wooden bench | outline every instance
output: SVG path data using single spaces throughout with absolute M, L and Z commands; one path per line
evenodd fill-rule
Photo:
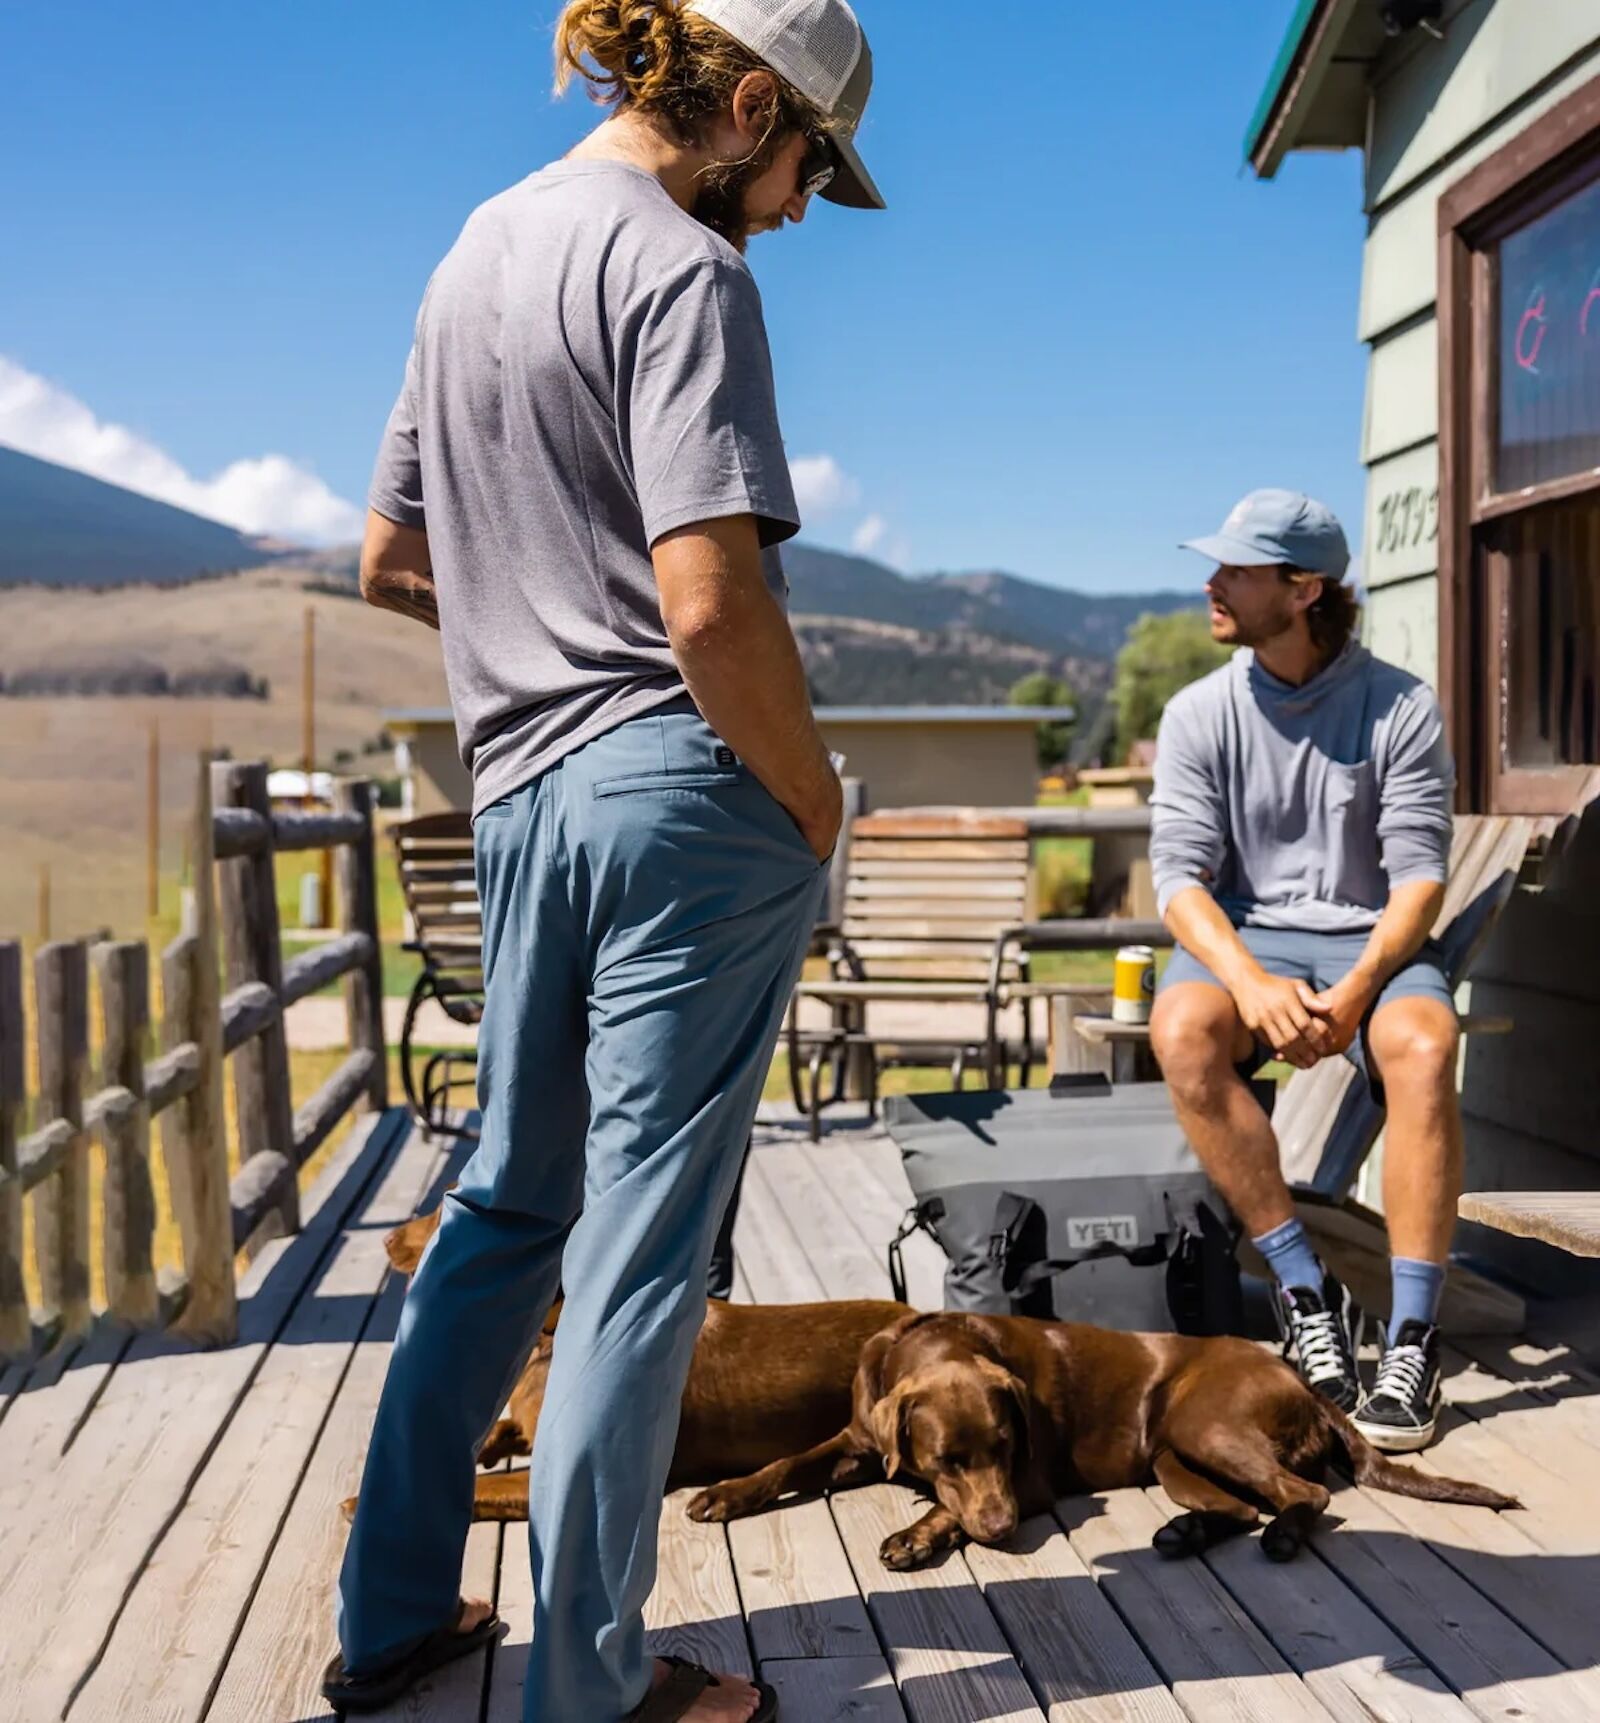
M 1029 826 L 1016 817 L 920 813 L 867 815 L 852 822 L 839 924 L 827 942 L 828 980 L 802 980 L 792 999 L 785 1032 L 794 1101 L 819 1136 L 821 1108 L 844 1097 L 847 1070 L 857 1070 L 868 1102 L 874 1104 L 881 1072 L 894 1066 L 946 1064 L 958 1089 L 972 1070 L 989 1086 L 999 1086 L 1014 1063 L 1024 1086 L 1043 1049 L 1034 1032 L 1033 1002 L 1083 990 L 1078 984 L 1037 982 L 1030 973 L 1030 956 L 1037 941 L 1057 949 L 1103 949 L 1129 938 L 1131 923 L 1032 923 Z M 889 1003 L 972 1006 L 981 1012 L 982 1032 L 885 1035 L 869 1028 L 868 1006 Z M 827 1028 L 802 1027 L 800 1002 L 810 999 L 828 1006 L 832 1020 Z M 1002 1021 L 1010 1012 L 1015 1034 Z
M 482 917 L 477 891 L 470 815 L 464 810 L 452 810 L 400 823 L 391 829 L 402 891 L 412 926 L 412 937 L 403 948 L 420 956 L 423 968 L 408 998 L 399 1047 L 401 1077 L 410 1110 L 424 1130 L 464 1138 L 476 1134 L 451 1121 L 451 1092 L 474 1087 L 476 1052 L 472 1047 L 434 1051 L 417 1073 L 414 1039 L 419 1012 L 432 999 L 453 1023 L 475 1029 L 483 1012 Z
M 1459 1217 L 1513 1235 L 1550 1244 L 1573 1255 L 1600 1259 L 1600 1192 L 1567 1191 L 1563 1192 L 1480 1192 L 1463 1194 L 1458 1205 Z

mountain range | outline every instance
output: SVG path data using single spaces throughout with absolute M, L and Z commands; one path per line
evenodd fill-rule
M 96 587 L 135 583 L 172 584 L 207 575 L 261 565 L 283 547 L 246 535 L 230 527 L 73 470 L 0 445 L 0 585 L 37 584 L 61 587 Z
M 1084 706 L 1093 706 L 1109 684 L 1112 660 L 1139 615 L 1194 606 L 1197 594 L 1088 594 L 999 572 L 905 575 L 871 559 L 795 542 L 783 550 L 791 613 L 817 699 L 830 704 L 999 703 L 1021 676 L 1040 670 L 1067 680 Z M 225 572 L 272 565 L 283 578 L 326 590 L 355 592 L 356 547 L 303 552 L 263 540 L 72 470 L 0 446 L 0 586 L 109 587 L 133 584 L 174 585 Z M 229 642 L 230 654 L 248 669 L 250 642 Z

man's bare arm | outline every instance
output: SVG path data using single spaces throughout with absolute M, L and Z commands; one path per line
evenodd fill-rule
M 793 817 L 820 859 L 833 851 L 842 818 L 842 790 L 816 726 L 799 652 L 787 618 L 765 583 L 756 520 L 749 515 L 691 525 L 659 539 L 652 552 L 664 623 L 674 655 L 690 693 L 708 723 Z
M 367 603 L 400 614 L 436 630 L 440 627 L 437 599 L 426 532 L 393 522 L 369 509 L 360 563 L 360 591 Z

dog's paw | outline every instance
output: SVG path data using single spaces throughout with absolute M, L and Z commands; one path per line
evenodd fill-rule
M 725 1484 L 703 1489 L 689 1501 L 686 1511 L 689 1518 L 700 1523 L 722 1523 L 745 1516 L 755 1511 L 754 1507 L 736 1486 Z
M 343 1500 L 340 1505 L 340 1513 L 347 1524 L 353 1523 L 357 1506 L 358 1498 L 353 1496 Z
M 1292 1560 L 1298 1555 L 1308 1539 L 1310 1529 L 1303 1519 L 1293 1515 L 1292 1511 L 1268 1523 L 1262 1530 L 1261 1545 L 1264 1554 L 1271 1560 L 1281 1563 Z
M 1153 1534 L 1152 1547 L 1163 1560 L 1183 1559 L 1201 1554 L 1213 1540 L 1202 1516 L 1197 1513 L 1183 1513 L 1164 1524 Z
M 893 1571 L 913 1571 L 929 1565 L 940 1552 L 912 1527 L 888 1537 L 880 1547 L 880 1560 L 885 1567 Z
M 482 1468 L 491 1469 L 508 1459 L 528 1455 L 530 1447 L 517 1424 L 510 1420 L 501 1420 L 493 1427 L 478 1454 L 477 1463 Z

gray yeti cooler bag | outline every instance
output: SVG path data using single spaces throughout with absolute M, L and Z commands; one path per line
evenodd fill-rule
M 899 1148 L 916 1203 L 889 1254 L 896 1298 L 906 1298 L 900 1245 L 916 1229 L 930 1233 L 946 1255 L 945 1307 L 991 1314 L 1021 1314 L 1087 1322 L 1123 1330 L 1211 1334 L 1243 1331 L 1234 1221 L 1183 1137 L 1164 1084 L 1065 1091 L 968 1092 L 893 1098 L 884 1103 L 884 1125 Z

